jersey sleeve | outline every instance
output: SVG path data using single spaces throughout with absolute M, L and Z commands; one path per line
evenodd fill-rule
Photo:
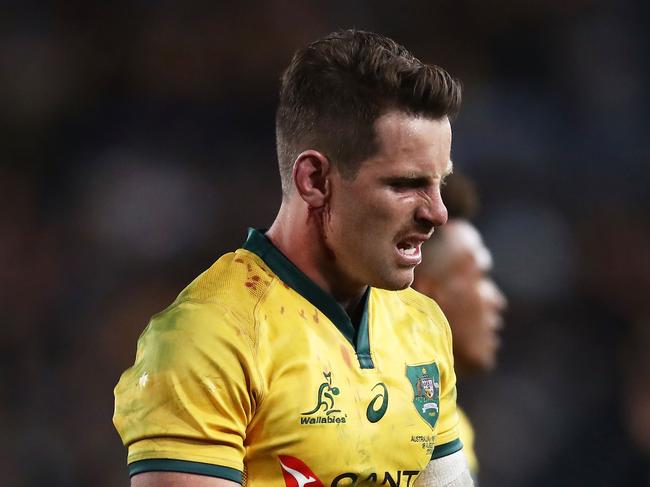
M 175 305 L 154 317 L 138 342 L 135 364 L 122 375 L 115 389 L 115 404 L 114 423 L 128 451 L 129 475 L 150 471 L 172 471 L 208 475 L 242 483 L 245 433 L 261 395 L 259 376 L 255 368 L 253 339 L 250 332 L 253 327 L 251 323 L 244 324 L 218 305 L 193 302 L 185 302 Z
M 439 364 L 440 374 L 440 416 L 436 425 L 434 448 L 432 459 L 444 457 L 461 449 L 462 445 L 459 434 L 459 419 L 456 401 L 456 374 L 455 376 L 451 331 L 448 323 L 441 310 L 436 306 L 439 315 L 438 321 L 444 327 L 445 337 L 442 349 L 442 359 Z

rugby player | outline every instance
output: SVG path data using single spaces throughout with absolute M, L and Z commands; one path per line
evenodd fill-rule
M 276 120 L 277 146 L 283 198 L 275 221 L 267 231 L 251 229 L 242 248 L 225 255 L 189 285 L 168 308 L 153 317 L 138 343 L 135 364 L 123 374 L 116 388 L 114 422 L 127 448 L 131 486 L 270 486 L 419 485 L 464 487 L 472 484 L 459 437 L 450 329 L 437 304 L 409 288 L 421 256 L 421 246 L 448 217 L 439 192 L 442 181 L 450 172 L 451 120 L 460 106 L 460 84 L 441 68 L 422 63 L 396 42 L 377 34 L 351 30 L 332 33 L 298 51 L 283 75 Z

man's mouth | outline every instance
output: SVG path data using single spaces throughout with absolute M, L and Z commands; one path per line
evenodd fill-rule
M 403 254 L 409 256 L 415 255 L 420 252 L 419 251 L 419 246 L 412 245 L 412 244 L 407 243 L 402 245 L 398 245 L 398 250 Z
M 421 259 L 421 248 L 422 240 L 409 239 L 398 242 L 397 247 L 398 252 L 405 264 L 410 265 L 416 265 L 420 263 Z

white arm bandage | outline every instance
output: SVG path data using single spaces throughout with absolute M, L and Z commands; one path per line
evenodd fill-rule
M 425 470 L 417 477 L 414 487 L 473 487 L 474 483 L 470 474 L 465 457 L 464 452 L 461 450 L 444 457 L 430 461 Z

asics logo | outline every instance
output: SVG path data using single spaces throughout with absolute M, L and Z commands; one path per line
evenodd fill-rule
M 367 418 L 371 423 L 375 423 L 382 419 L 386 412 L 388 407 L 388 391 L 384 383 L 379 382 L 372 389 L 372 391 L 380 387 L 380 391 L 373 397 L 368 406 L 366 412 Z

